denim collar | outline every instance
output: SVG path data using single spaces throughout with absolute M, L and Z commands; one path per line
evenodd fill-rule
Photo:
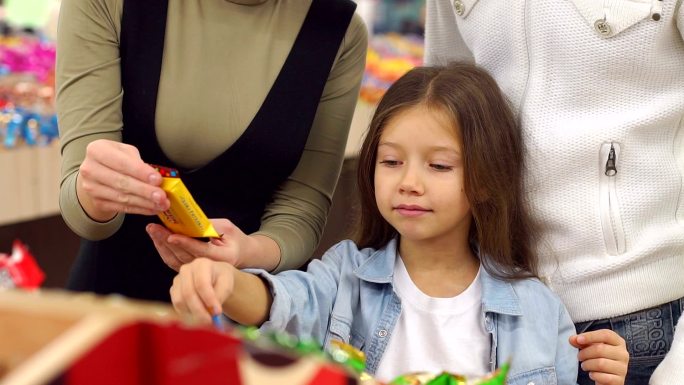
M 491 276 L 481 265 L 480 268 L 480 275 L 482 286 L 482 306 L 485 313 L 489 312 L 517 316 L 521 316 L 522 312 L 519 299 L 511 283 Z M 384 247 L 373 252 L 370 257 L 356 268 L 355 275 L 362 280 L 375 283 L 388 284 L 392 284 L 395 261 L 398 256 L 397 251 L 398 247 L 397 242 L 397 238 L 394 238 Z

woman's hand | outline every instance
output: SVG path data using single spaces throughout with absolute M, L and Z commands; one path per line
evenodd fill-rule
M 255 263 L 258 259 L 257 255 L 261 252 L 259 243 L 263 237 L 257 238 L 245 234 L 240 229 L 227 219 L 211 219 L 212 223 L 218 233 L 223 235 L 220 239 L 214 238 L 207 242 L 200 241 L 180 234 L 174 234 L 164 227 L 157 224 L 149 224 L 146 229 L 160 255 L 166 264 L 177 272 L 182 265 L 191 262 L 197 258 L 206 258 L 216 261 L 226 262 L 238 268 L 247 267 L 261 267 Z
M 594 381 L 596 385 L 620 385 L 624 384 L 628 366 L 629 356 L 624 339 L 612 330 L 607 329 L 603 329 L 584 333 L 570 337 L 570 343 L 580 350 L 578 356 L 582 370 L 589 373 L 589 377 Z
M 80 167 L 76 185 L 79 202 L 87 214 L 94 220 L 101 222 L 105 222 L 111 219 L 118 213 L 125 213 L 154 215 L 169 208 L 170 203 L 164 191 L 159 187 L 162 179 L 160 174 L 150 166 L 143 162 L 137 149 L 133 146 L 109 140 L 100 139 L 92 142 L 87 146 L 85 157 Z
M 177 312 L 183 315 L 189 315 L 198 321 L 206 324 L 210 323 L 212 315 L 221 314 L 223 304 L 233 291 L 234 287 L 234 275 L 237 270 L 232 265 L 203 258 L 199 258 L 181 266 L 178 274 L 174 279 L 170 292 L 172 303 Z

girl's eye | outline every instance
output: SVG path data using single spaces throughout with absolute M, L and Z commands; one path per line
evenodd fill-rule
M 438 171 L 451 171 L 453 168 L 454 167 L 446 165 L 438 164 L 429 164 L 431 165 L 429 166 Z
M 379 163 L 389 167 L 394 167 L 400 165 L 400 161 L 394 160 L 383 160 L 379 162 Z

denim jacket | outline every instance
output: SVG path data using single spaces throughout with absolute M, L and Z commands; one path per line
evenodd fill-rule
M 402 309 L 401 302 L 393 288 L 393 270 L 397 252 L 397 243 L 395 239 L 378 251 L 368 248 L 360 250 L 352 241 L 342 241 L 326 252 L 321 260 L 313 260 L 306 271 L 287 271 L 272 275 L 260 270 L 248 270 L 259 275 L 269 284 L 273 299 L 269 320 L 262 325 L 263 329 L 284 330 L 300 337 L 307 336 L 315 338 L 327 348 L 331 340 L 336 339 L 349 343 L 366 354 L 368 372 L 373 374 L 377 368 Z M 509 385 L 560 385 L 576 384 L 578 365 L 577 350 L 569 344 L 568 339 L 576 331 L 567 312 L 557 296 L 536 279 L 527 279 L 510 282 L 495 279 L 481 268 L 482 296 L 482 308 L 485 328 L 491 335 L 490 370 L 494 369 L 507 361 L 511 363 L 508 380 Z

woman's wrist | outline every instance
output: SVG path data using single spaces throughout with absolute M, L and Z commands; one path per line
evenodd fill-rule
M 267 236 L 260 234 L 251 234 L 246 237 L 247 241 L 245 253 L 243 253 L 244 258 L 240 258 L 240 262 L 238 268 L 260 268 L 270 272 L 279 265 L 281 256 L 280 248 L 274 240 Z
M 117 214 L 117 212 L 104 211 L 97 209 L 94 203 L 90 197 L 83 189 L 80 183 L 79 178 L 80 175 L 77 174 L 76 179 L 76 195 L 78 202 L 80 206 L 88 217 L 97 222 L 101 223 L 105 223 L 113 219 Z

